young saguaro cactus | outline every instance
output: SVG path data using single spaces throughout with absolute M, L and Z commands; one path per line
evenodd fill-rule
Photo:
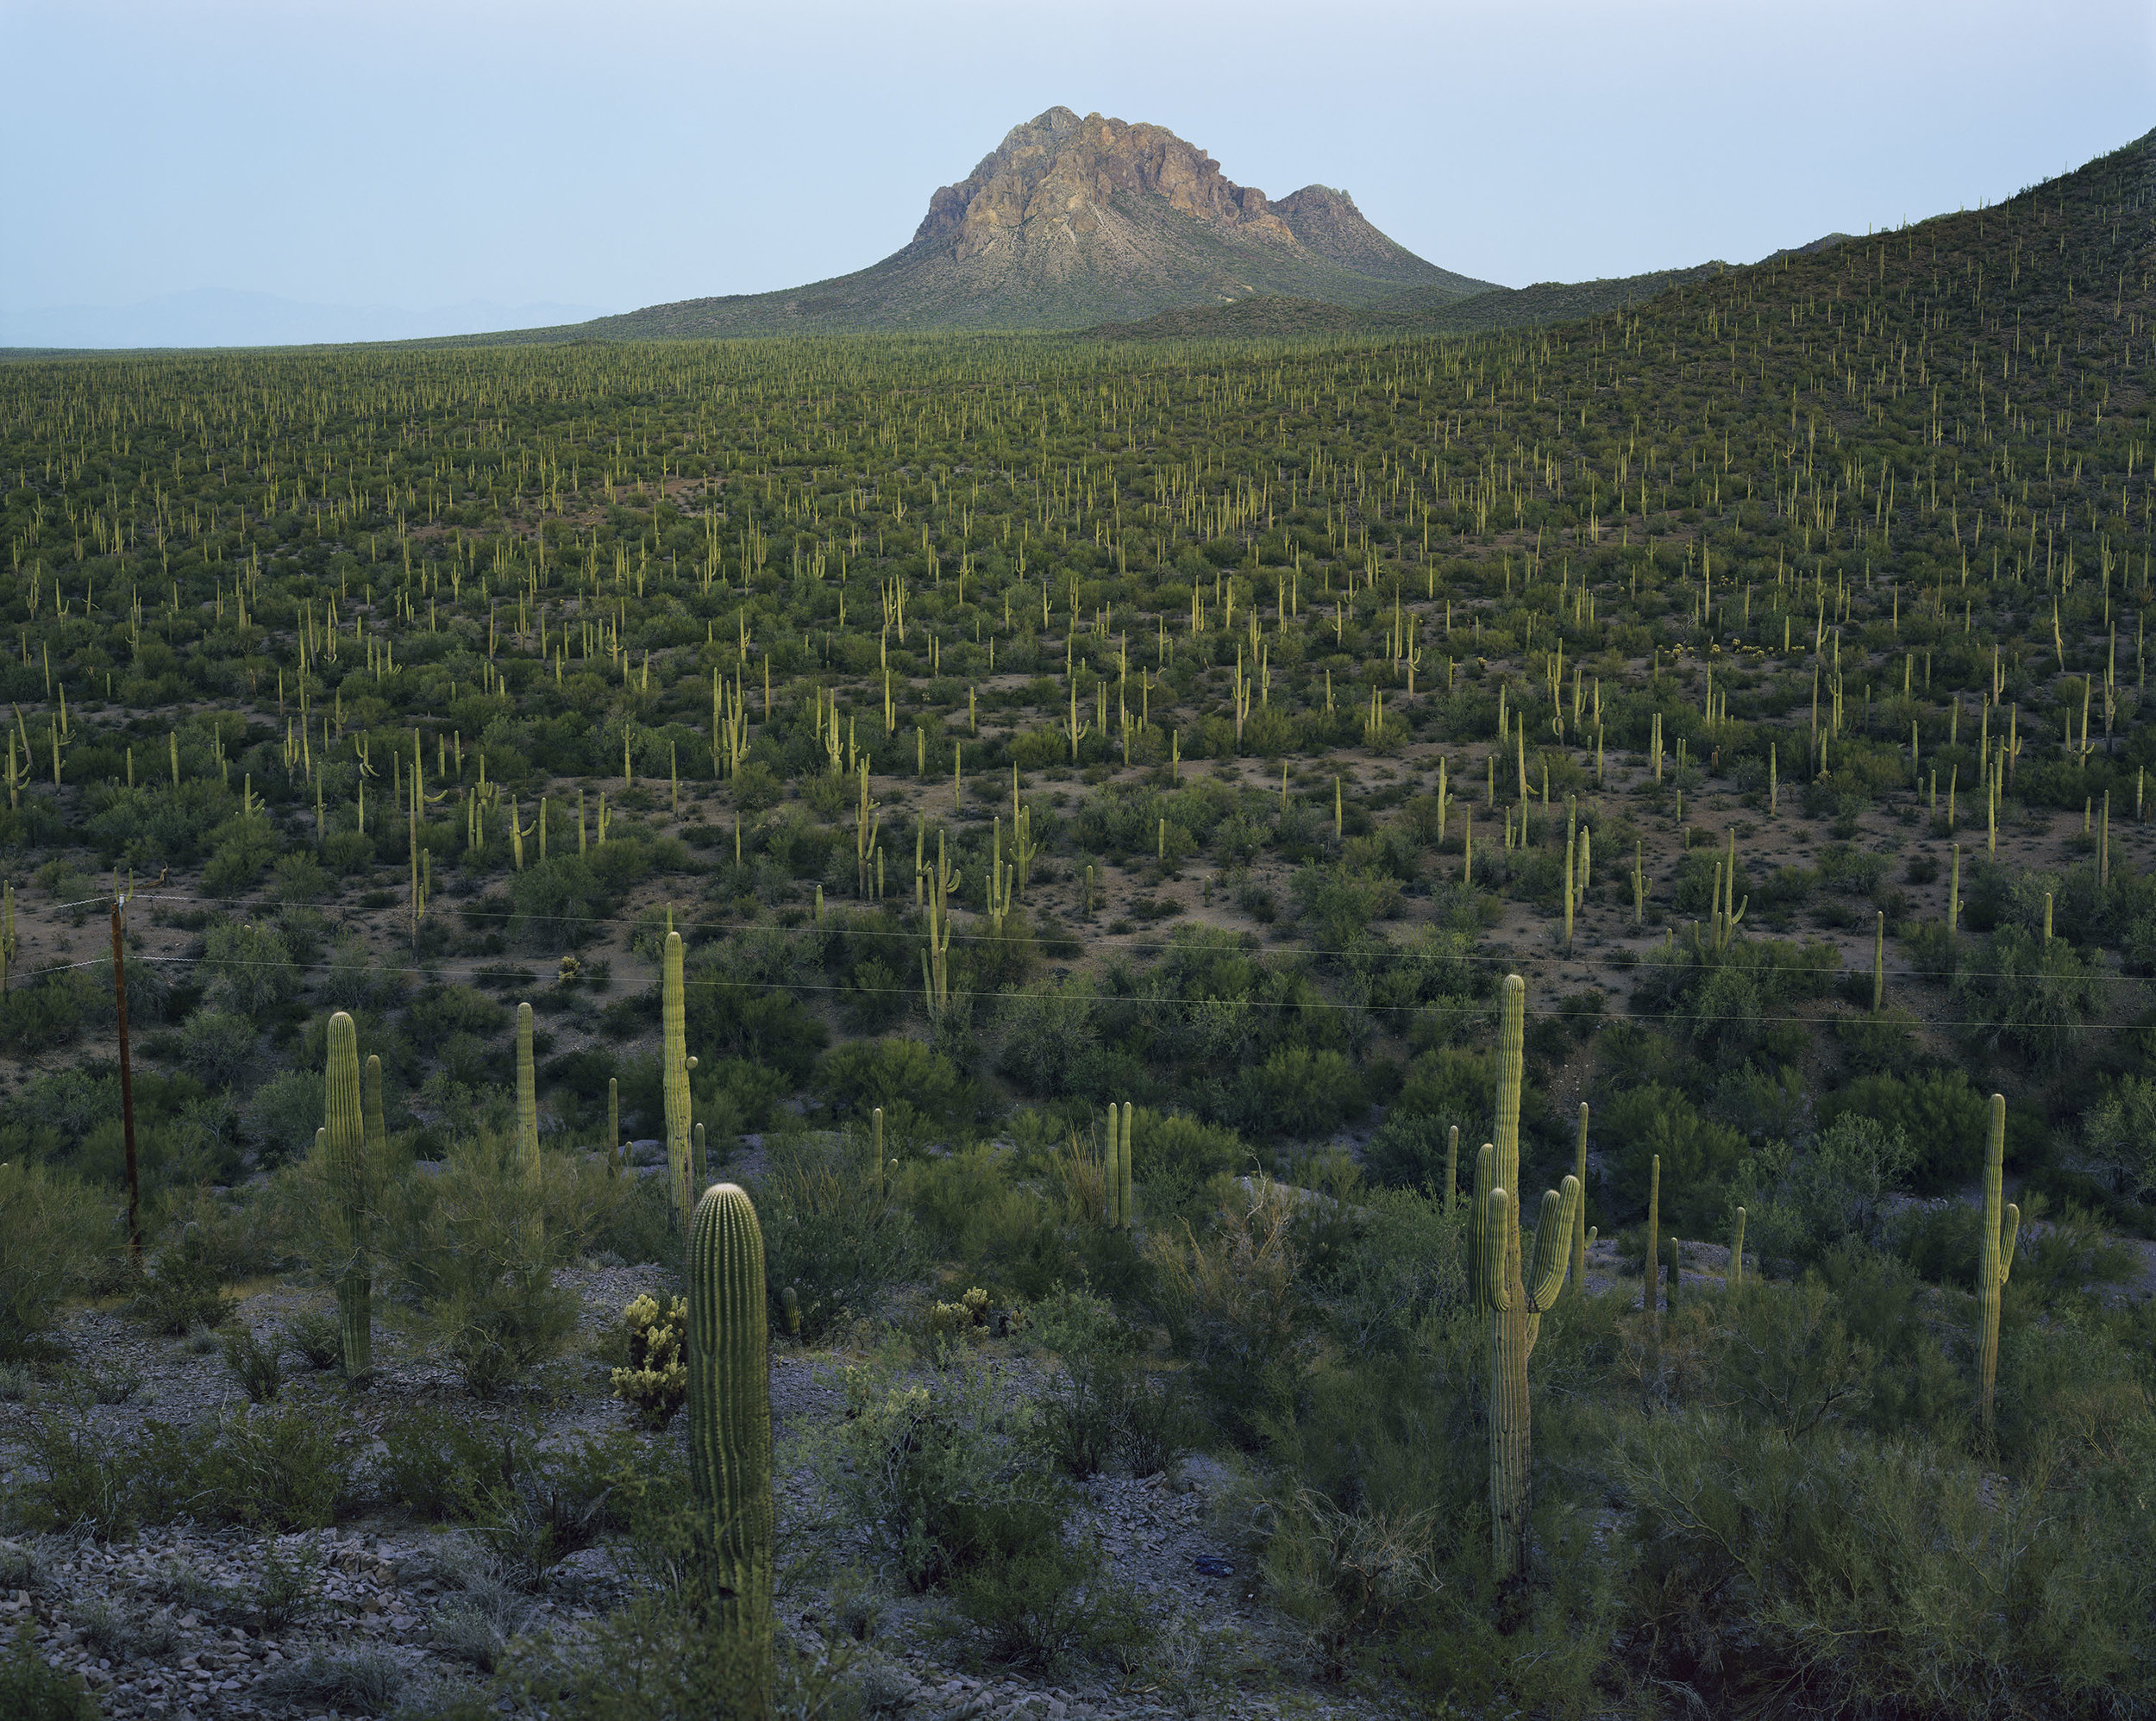
M 1583 1196 L 1571 1233 L 1571 1279 L 1583 1294 L 1586 1285 L 1586 1256 L 1588 1240 L 1585 1216 L 1584 1191 L 1587 1180 L 1587 1160 L 1589 1115 L 1589 1105 L 1584 1100 L 1579 1104 L 1574 1175 L 1581 1186 Z
M 362 1097 L 365 1140 L 371 1163 L 379 1167 L 386 1152 L 385 1122 L 382 1084 L 382 1067 L 379 1055 L 370 1054 L 365 1066 L 365 1086 Z
M 2020 1217 L 2017 1204 L 2002 1202 L 2002 1172 L 2006 1104 L 2002 1094 L 1994 1092 L 1990 1101 L 1984 1175 L 1977 1293 L 1978 1397 L 1981 1430 L 1987 1443 L 1992 1437 L 2002 1289 L 2010 1274 Z
M 662 989 L 662 1073 L 668 1173 L 676 1211 L 685 1229 L 692 1214 L 690 1147 L 691 1106 L 686 1043 L 686 1014 L 683 941 L 678 932 L 668 932 L 664 946 Z
M 773 1499 L 767 1294 L 763 1244 L 753 1203 L 738 1186 L 721 1183 L 705 1192 L 690 1223 L 686 1256 L 688 1334 L 687 1393 L 691 1480 L 708 1548 L 709 1568 L 721 1630 L 743 1649 L 754 1686 L 743 1712 L 761 1715 L 768 1699 L 773 1629 Z
M 342 1214 L 348 1253 L 336 1285 L 342 1356 L 348 1381 L 359 1381 L 371 1371 L 371 1267 L 367 1232 L 367 1151 L 362 1111 L 355 1023 L 348 1013 L 340 1011 L 330 1017 L 327 1033 L 324 1146 L 330 1177 Z
M 1476 1302 L 1489 1321 L 1490 1365 L 1490 1470 L 1494 1561 L 1500 1579 L 1516 1577 L 1524 1563 L 1529 1508 L 1531 1430 L 1526 1364 L 1538 1333 L 1540 1316 L 1555 1305 L 1566 1278 L 1582 1194 L 1579 1180 L 1568 1173 L 1560 1192 L 1546 1191 L 1539 1212 L 1530 1264 L 1526 1263 L 1515 1192 L 1519 1173 L 1519 1118 L 1524 1064 L 1525 983 L 1512 974 L 1504 980 L 1501 998 L 1494 1138 L 1478 1152 L 1473 1200 L 1470 1262 Z

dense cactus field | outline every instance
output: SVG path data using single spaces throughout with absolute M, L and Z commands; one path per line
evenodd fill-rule
M 1166 346 L 1002 338 L 423 347 L 11 362 L 0 369 L 0 690 L 8 717 L 0 921 L 0 1469 L 23 1574 L 62 1531 L 117 1541 L 174 1521 L 461 1537 L 524 1585 L 598 1548 L 619 1589 L 552 1637 L 503 1611 L 446 1685 L 389 1657 L 345 1707 L 505 1702 L 552 1714 L 772 1712 L 1337 1712 L 2135 1714 L 2155 1704 L 2144 1549 L 2156 1435 L 2143 1253 L 2156 1174 L 2156 876 L 2148 865 L 2152 147 L 2145 141 L 2000 204 L 1703 278 L 1585 322 L 1465 338 Z M 255 1409 L 113 1424 L 93 1336 L 116 1309 L 225 1364 Z M 270 1519 L 217 1478 L 297 1401 L 346 1430 L 329 1486 Z M 1133 1580 L 1087 1536 L 1160 1477 L 1201 1496 L 1195 1587 Z M 445 1393 L 503 1443 L 478 1480 L 414 1430 Z M 325 1707 L 334 1671 L 258 1680 L 261 1712 Z M 280 1384 L 278 1354 L 334 1307 L 319 1377 Z M 66 1641 L 25 1583 L 24 1684 Z M 97 1672 L 113 1713 L 149 1712 L 124 1658 Z M 112 961 L 123 940 L 129 1059 L 122 1077 Z

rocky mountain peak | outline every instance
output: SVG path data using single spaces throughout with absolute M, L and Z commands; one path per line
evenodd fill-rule
M 961 260 L 990 250 L 1040 222 L 1076 241 L 1099 232 L 1106 222 L 1108 205 L 1119 192 L 1150 192 L 1176 210 L 1235 232 L 1236 237 L 1294 244 L 1294 233 L 1271 209 L 1263 191 L 1229 181 L 1211 156 L 1163 128 L 1089 114 L 1082 119 L 1060 105 L 1012 129 L 964 182 L 937 189 L 914 239 Z

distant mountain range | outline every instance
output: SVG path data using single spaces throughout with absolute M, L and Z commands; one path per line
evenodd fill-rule
M 562 324 L 605 314 L 602 307 L 545 303 L 515 304 L 474 301 L 422 310 L 401 307 L 305 303 L 263 293 L 208 289 L 170 294 L 122 306 L 72 305 L 0 311 L 0 347 L 73 349 L 271 346 L 398 341 L 517 329 L 537 324 Z
M 611 316 L 571 305 L 465 304 L 422 312 L 386 307 L 308 304 L 260 294 L 209 291 L 176 294 L 132 306 L 0 312 L 0 348 L 248 346 L 452 339 L 464 344 L 973 330 L 1062 331 L 1097 339 L 1146 341 L 1475 330 L 1585 317 L 1726 267 L 1718 261 L 1614 279 L 1507 288 L 1449 271 L 1407 250 L 1367 221 L 1346 191 L 1313 184 L 1277 199 L 1227 179 L 1210 156 L 1165 128 L 1055 108 L 1012 129 L 963 181 L 937 189 L 908 245 L 867 269 L 786 291 L 684 300 Z M 1798 249 L 1821 250 L 1847 237 L 1835 233 Z

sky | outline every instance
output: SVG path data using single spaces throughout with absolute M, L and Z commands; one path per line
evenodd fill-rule
M 2156 128 L 2156 6 L 1905 0 L 1593 3 L 1587 0 L 1365 0 L 890 5 L 887 0 L 566 3 L 560 0 L 0 0 L 0 62 L 12 70 L 0 127 L 9 187 L 0 228 L 0 310 L 134 303 L 212 289 L 321 304 L 414 309 L 548 304 L 610 309 L 793 285 L 864 266 L 906 243 L 937 186 L 962 179 L 1011 127 L 1056 104 L 1163 125 L 1209 151 L 1229 178 L 1278 197 L 1313 181 L 1345 189 L 1383 231 L 1444 267 L 1512 285 L 1758 257 L 1779 247 L 1996 200 Z

